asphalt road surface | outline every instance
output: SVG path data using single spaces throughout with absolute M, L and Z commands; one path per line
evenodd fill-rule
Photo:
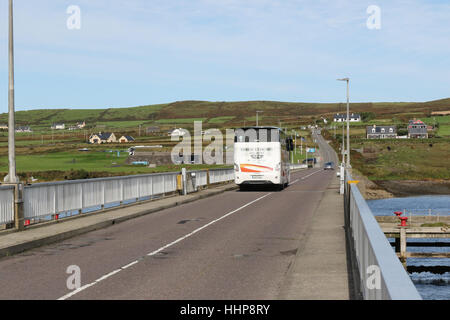
M 287 272 L 303 239 L 308 232 L 308 225 L 335 171 L 320 167 L 291 174 L 291 185 L 283 191 L 264 189 L 243 192 L 233 191 L 134 219 L 100 230 L 0 260 L 0 299 L 205 299 L 276 299 L 281 290 Z M 73 280 L 67 272 L 69 266 L 79 266 L 81 278 L 81 289 L 69 290 L 67 284 Z M 321 137 L 316 136 L 325 161 L 337 161 L 335 155 Z

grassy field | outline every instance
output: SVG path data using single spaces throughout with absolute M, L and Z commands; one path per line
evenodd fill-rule
M 357 136 L 353 136 L 351 140 L 351 146 L 352 150 L 351 157 L 352 167 L 356 169 L 371 180 L 437 180 L 450 179 L 450 142 L 450 138 L 414 139 L 367 139 Z M 334 141 L 332 131 L 323 131 L 324 136 L 332 141 L 332 145 L 337 151 L 341 142 L 340 134 Z
M 30 125 L 35 132 L 31 134 L 16 134 L 17 169 L 22 175 L 54 179 L 75 178 L 89 173 L 88 177 L 144 173 L 179 170 L 178 166 L 162 166 L 155 169 L 125 165 L 125 161 L 128 155 L 123 152 L 120 157 L 104 150 L 126 150 L 130 145 L 109 145 L 93 146 L 86 144 L 86 136 L 98 131 L 112 131 L 119 137 L 125 134 L 133 136 L 136 140 L 136 144 L 160 144 L 164 146 L 163 151 L 169 151 L 177 142 L 172 142 L 165 132 L 176 127 L 191 129 L 194 121 L 203 121 L 203 127 L 223 129 L 256 124 L 256 110 L 264 111 L 259 117 L 260 125 L 281 126 L 307 137 L 307 142 L 303 145 L 313 146 L 309 130 L 300 130 L 301 126 L 315 123 L 324 126 L 322 117 L 331 119 L 336 112 L 344 113 L 346 109 L 344 104 L 322 103 L 291 103 L 270 101 L 218 102 L 198 101 L 183 101 L 174 103 L 125 108 L 74 110 L 69 109 L 20 111 L 16 113 L 17 125 Z M 450 137 L 450 116 L 430 116 L 432 111 L 450 110 L 450 98 L 422 103 L 399 102 L 395 103 L 351 103 L 351 112 L 370 112 L 373 116 L 365 123 L 351 123 L 352 149 L 377 150 L 374 152 L 352 152 L 352 161 L 359 170 L 373 180 L 381 179 L 449 179 Z M 408 120 L 416 117 L 431 125 L 437 124 L 438 130 L 433 134 L 444 138 L 424 140 L 380 140 L 365 141 L 365 126 L 374 124 L 381 125 L 395 124 L 400 128 L 407 128 Z M 0 132 L 0 173 L 5 174 L 7 170 L 7 132 Z M 82 121 L 86 121 L 87 128 L 76 131 L 50 131 L 51 123 L 64 122 L 68 127 Z M 159 126 L 162 132 L 155 135 L 147 135 L 144 129 L 148 126 Z M 337 124 L 335 147 L 339 146 L 342 129 L 341 124 Z M 0 123 L 7 123 L 7 114 L 0 114 Z M 76 150 L 86 147 L 91 148 L 91 152 L 83 153 Z M 304 159 L 305 153 L 301 157 L 298 152 L 294 162 Z M 333 129 L 329 131 L 331 137 L 335 134 Z M 141 136 L 139 136 L 139 126 L 141 126 Z M 389 145 L 391 151 L 386 150 Z

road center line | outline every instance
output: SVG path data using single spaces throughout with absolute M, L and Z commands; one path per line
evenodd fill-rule
M 154 251 L 147 254 L 146 256 L 153 256 L 170 247 L 186 239 L 217 222 L 255 203 L 272 194 L 273 193 L 269 193 L 248 203 L 230 212 L 219 218 L 212 221 L 205 225 L 182 237 Z M 56 300 L 65 300 L 88 288 L 93 286 L 98 283 L 128 268 L 142 260 L 145 256 L 132 262 L 99 278 L 91 283 L 85 285 L 61 297 Z

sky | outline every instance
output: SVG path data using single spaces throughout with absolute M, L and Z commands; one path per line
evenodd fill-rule
M 335 79 L 350 77 L 350 100 L 355 102 L 406 101 L 426 101 L 450 97 L 450 0 L 180 0 L 14 0 L 15 56 L 15 110 L 66 108 L 102 108 L 136 106 L 187 100 L 230 101 L 264 100 L 298 102 L 344 102 L 346 98 L 346 84 Z M 0 5 L 0 113 L 8 111 L 8 0 L 1 0 Z M 67 11 L 71 5 L 80 8 L 80 20 Z M 79 29 L 68 29 L 68 21 L 79 22 Z M 376 18 L 368 6 L 377 6 L 380 14 Z M 375 22 L 380 28 L 372 28 Z

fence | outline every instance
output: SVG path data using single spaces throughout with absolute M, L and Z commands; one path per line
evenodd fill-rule
M 290 170 L 303 169 L 308 168 L 308 165 L 306 164 L 291 164 L 290 166 Z
M 345 191 L 344 195 L 345 215 L 345 222 L 350 242 L 350 246 L 353 250 L 357 272 L 357 280 L 360 285 L 360 291 L 364 299 L 371 300 L 419 300 L 421 297 L 388 241 L 355 183 L 347 183 L 352 180 L 351 174 L 346 170 L 345 179 Z
M 178 188 L 177 183 L 177 177 L 181 172 L 165 173 L 80 180 L 46 183 L 41 183 L 25 186 L 23 190 L 23 214 L 26 226 L 31 221 L 35 222 L 57 218 L 62 214 L 69 215 L 77 214 L 101 210 L 106 207 L 117 206 L 137 201 L 161 197 L 167 194 L 176 192 Z M 14 222 L 14 186 L 0 186 L 0 226 Z M 226 182 L 234 179 L 234 169 L 218 169 L 210 171 L 210 183 Z M 208 170 L 195 171 L 196 186 L 206 186 L 208 182 Z
M 14 186 L 0 186 L 0 225 L 8 224 L 14 222 L 14 193 L 15 191 Z
M 209 170 L 209 180 L 210 184 L 220 183 L 223 182 L 227 181 L 234 180 L 234 176 L 235 174 L 234 169 L 211 169 L 213 170 Z

